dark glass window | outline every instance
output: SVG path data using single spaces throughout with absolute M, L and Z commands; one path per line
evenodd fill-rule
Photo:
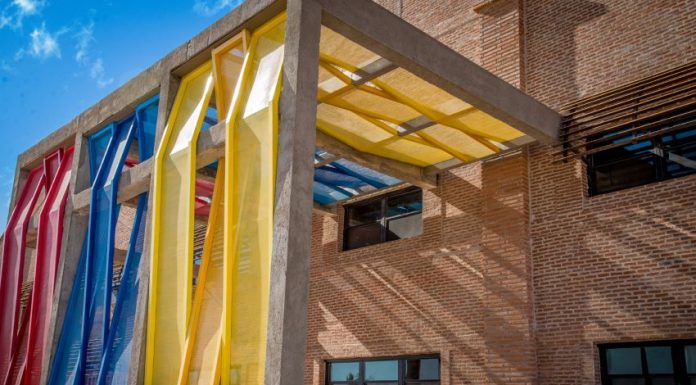
M 667 126 L 658 126 L 647 132 L 638 133 L 644 136 L 651 136 L 640 141 L 635 141 L 635 133 L 623 134 L 619 131 L 589 138 L 588 151 L 597 151 L 587 156 L 590 195 L 600 194 L 696 173 L 696 127 L 696 119 L 692 117 L 685 120 L 679 120 Z M 670 130 L 663 134 L 656 134 L 659 130 Z
M 406 189 L 384 195 L 377 198 L 345 206 L 344 251 L 360 247 L 416 236 L 422 234 L 422 190 L 416 187 Z
M 342 361 L 327 362 L 327 385 L 341 385 L 345 384 L 356 385 L 370 385 L 374 384 L 385 385 L 440 385 L 440 360 L 436 355 L 426 357 L 416 357 Z
M 602 385 L 633 385 L 637 384 L 654 385 L 670 385 L 685 384 L 696 385 L 696 341 L 659 341 L 653 342 L 599 345 L 602 374 Z

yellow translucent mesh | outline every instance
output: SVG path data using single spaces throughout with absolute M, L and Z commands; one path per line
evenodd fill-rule
M 373 78 L 362 78 L 363 84 L 353 83 L 369 70 L 368 65 L 379 60 L 380 56 L 323 26 L 321 33 L 318 102 L 318 129 L 354 148 L 380 156 L 421 166 L 429 166 L 454 157 L 467 162 L 491 155 L 501 150 L 495 143 L 503 143 L 525 136 L 522 132 L 474 108 L 469 104 L 402 68 L 393 69 Z M 399 133 L 405 134 L 412 130 L 415 125 L 416 131 L 399 139 Z M 395 151 L 411 151 L 406 154 L 395 154 Z
M 447 124 L 461 129 L 467 132 L 478 134 L 496 141 L 502 143 L 516 139 L 525 135 L 518 130 L 502 122 L 479 110 L 468 110 L 460 116 L 455 117 L 446 121 Z
M 216 104 L 219 120 L 222 121 L 227 115 L 232 96 L 236 86 L 242 66 L 246 49 L 247 31 L 243 32 L 229 40 L 213 51 L 213 66 L 215 77 L 215 84 Z
M 212 67 L 210 61 L 183 78 L 178 92 L 156 156 L 156 163 L 154 171 L 152 245 L 145 374 L 145 384 L 176 384 L 180 366 L 183 360 L 189 315 L 192 279 L 192 267 L 195 179 L 195 151 L 197 138 L 213 88 Z
M 318 80 L 318 98 L 320 99 L 324 96 L 330 93 L 334 92 L 343 87 L 347 85 L 337 78 L 325 69 L 323 67 L 319 67 Z
M 369 116 L 379 119 L 395 123 L 403 123 L 421 116 L 417 111 L 410 107 L 392 100 L 361 90 L 354 90 L 343 95 L 332 99 L 325 103 L 342 106 L 346 109 L 364 113 Z
M 272 241 L 276 151 L 278 123 L 278 100 L 283 58 L 285 24 L 283 15 L 261 27 L 253 33 L 245 62 L 238 96 L 233 103 L 233 110 L 227 123 L 227 134 L 225 162 L 227 167 L 225 197 L 225 261 L 223 327 L 221 378 L 223 384 L 240 384 L 259 385 L 264 383 L 264 376 L 270 279 L 270 265 Z
M 185 358 L 179 378 L 179 384 L 215 385 L 219 383 L 220 379 L 219 365 L 222 328 L 224 243 L 224 207 L 223 203 L 224 187 L 224 162 L 219 162 L 208 221 L 207 231 L 203 249 L 193 305 Z
M 326 27 L 322 25 L 320 41 L 320 54 L 333 63 L 339 63 L 344 65 L 347 69 L 354 70 L 362 67 L 380 58 L 380 56 L 348 39 Z
M 423 144 L 390 134 L 381 128 L 349 111 L 323 104 L 317 107 L 317 128 L 323 132 L 345 143 L 349 143 L 354 148 L 361 151 L 420 166 L 430 165 L 432 161 L 437 162 L 444 161 L 453 157 L 446 152 L 433 146 Z M 333 123 L 340 122 L 340 126 Z
M 427 106 L 443 115 L 450 115 L 471 107 L 470 105 L 439 88 L 413 74 L 408 71 L 401 68 L 398 68 L 379 77 L 375 82 L 379 85 L 388 88 L 398 94 L 408 98 L 421 105 Z
M 419 132 L 422 137 L 433 142 L 437 142 L 438 146 L 444 149 L 459 159 L 464 159 L 468 157 L 472 158 L 471 160 L 488 156 L 494 154 L 493 145 L 487 146 L 476 140 L 470 136 L 454 128 L 440 124 L 426 128 Z

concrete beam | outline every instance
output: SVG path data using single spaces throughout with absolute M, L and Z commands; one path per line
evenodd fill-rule
M 154 159 L 150 158 L 131 168 L 123 170 L 119 182 L 118 201 L 122 203 L 128 202 L 136 198 L 143 193 L 149 191 L 151 177 L 154 167 Z M 219 159 L 224 155 L 225 135 L 224 123 L 220 123 L 199 134 L 197 145 L 197 167 L 200 169 Z M 82 212 L 86 212 L 90 203 L 90 194 L 91 188 L 87 188 L 75 194 L 72 199 L 75 210 Z
M 425 33 L 369 0 L 317 0 L 323 8 L 323 24 L 378 54 L 390 61 L 441 88 L 486 113 L 510 125 L 544 143 L 554 143 L 558 139 L 561 117 L 558 113 L 472 62 Z
M 265 385 L 302 385 L 304 381 L 309 283 L 313 197 L 312 191 L 314 171 L 317 85 L 321 20 L 321 9 L 315 0 L 288 0 L 283 70 L 283 84 L 280 100 L 280 116 L 272 256 L 265 370 Z
M 436 186 L 437 182 L 436 177 L 432 175 L 426 175 L 425 170 L 420 167 L 382 157 L 357 150 L 338 140 L 318 130 L 316 131 L 316 143 L 318 147 L 332 154 L 372 169 L 392 176 L 425 189 L 431 189 Z

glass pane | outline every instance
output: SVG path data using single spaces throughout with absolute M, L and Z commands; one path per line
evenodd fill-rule
M 382 215 L 381 210 L 382 203 L 381 199 L 376 201 L 368 202 L 363 204 L 351 206 L 347 208 L 348 226 L 354 226 L 369 223 L 373 223 L 380 220 Z
M 653 377 L 651 380 L 652 385 L 675 385 L 676 383 L 673 377 Z
M 419 213 L 395 219 L 392 219 L 387 222 L 387 240 L 394 240 L 412 237 L 422 234 L 423 230 L 422 214 Z
M 345 231 L 345 238 L 344 240 L 345 250 L 348 250 L 371 245 L 382 243 L 381 234 L 382 225 L 379 223 L 374 223 L 350 228 Z
M 641 355 L 641 351 L 639 347 L 633 348 L 615 348 L 607 349 L 606 352 L 608 374 L 642 374 Z
M 686 363 L 687 372 L 690 374 L 696 374 L 696 345 L 690 345 L 684 347 L 684 351 Z
M 405 377 L 406 380 L 437 380 L 440 378 L 439 369 L 439 359 L 435 358 L 431 358 L 427 359 L 406 360 Z
M 598 193 L 607 192 L 646 184 L 657 180 L 656 165 L 656 161 L 655 156 L 649 155 L 638 158 L 632 158 L 616 162 L 602 166 L 596 166 L 594 169 L 596 183 L 595 188 Z
M 389 361 L 369 361 L 365 362 L 365 381 L 381 381 L 398 380 L 398 361 L 394 360 Z
M 335 363 L 329 363 L 330 367 L 331 375 L 330 377 L 331 381 L 357 381 L 359 378 L 359 362 L 337 362 Z
M 616 378 L 611 380 L 611 384 L 614 385 L 643 385 L 645 384 L 645 380 L 641 378 Z
M 648 372 L 651 374 L 674 374 L 671 353 L 671 347 L 667 346 L 656 346 L 654 347 L 645 347 L 648 366 Z
M 389 198 L 387 204 L 387 217 L 392 217 L 422 211 L 422 195 L 421 191 L 414 191 L 414 192 Z

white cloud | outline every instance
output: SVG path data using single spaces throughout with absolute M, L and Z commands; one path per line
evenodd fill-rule
M 92 79 L 96 81 L 98 87 L 103 88 L 113 83 L 114 79 L 105 75 L 105 70 L 103 64 L 102 58 L 97 58 L 91 65 L 89 70 L 89 74 Z
M 38 13 L 45 4 L 45 0 L 12 0 L 12 2 L 3 8 L 0 14 L 0 28 L 9 27 L 13 29 L 17 29 L 22 27 L 23 21 L 24 18 Z
M 193 10 L 197 13 L 207 17 L 212 16 L 223 10 L 235 8 L 241 4 L 245 0 L 195 0 Z
M 30 49 L 29 53 L 33 56 L 41 58 L 48 58 L 54 56 L 60 58 L 61 56 L 60 47 L 57 40 L 58 34 L 52 34 L 46 30 L 43 24 L 40 29 L 34 29 L 30 35 L 31 41 Z
M 64 29 L 62 29 L 54 33 L 47 31 L 43 23 L 40 28 L 35 28 L 30 35 L 30 43 L 28 47 L 20 50 L 15 54 L 15 60 L 22 59 L 27 54 L 36 58 L 45 59 L 52 57 L 61 58 L 61 52 L 58 40 L 59 36 L 68 31 Z
M 76 50 L 75 59 L 78 63 L 83 64 L 88 60 L 88 51 L 91 43 L 95 40 L 93 36 L 94 27 L 94 23 L 92 20 L 87 26 L 83 26 L 78 33 L 74 36 L 77 41 L 75 48 Z

